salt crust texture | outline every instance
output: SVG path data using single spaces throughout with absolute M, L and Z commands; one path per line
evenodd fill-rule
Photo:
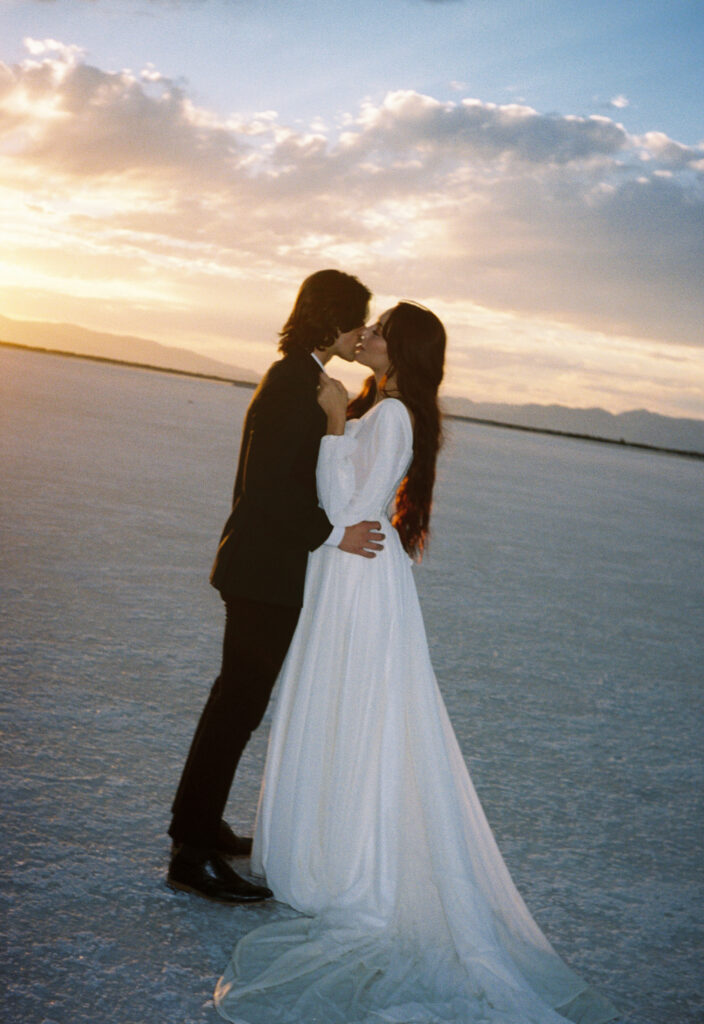
M 8 1024 L 216 1024 L 211 992 L 236 940 L 252 926 L 292 913 L 276 903 L 231 910 L 165 888 L 168 808 L 197 717 L 218 667 L 223 609 L 206 576 L 230 498 L 241 420 L 251 392 L 224 385 L 34 353 L 0 350 L 0 569 L 3 795 L 1 1019 Z M 538 922 L 564 958 L 637 1024 L 691 1024 L 702 1019 L 702 729 L 704 474 L 698 461 L 453 423 L 440 466 L 431 552 L 416 576 L 436 671 L 470 771 L 512 875 Z M 245 754 L 228 817 L 237 829 L 251 829 L 266 743 L 266 721 Z

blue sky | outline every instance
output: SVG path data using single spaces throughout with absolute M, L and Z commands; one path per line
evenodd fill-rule
M 701 356 L 704 201 L 704 5 L 700 2 L 519 2 L 515 0 L 389 0 L 357 3 L 211 0 L 4 0 L 0 9 L 0 211 L 6 224 L 0 312 L 21 318 L 60 319 L 180 344 L 262 370 L 299 279 L 320 265 L 340 265 L 365 279 L 382 305 L 406 294 L 435 305 L 448 324 L 452 344 L 447 388 L 479 400 L 558 401 L 620 409 L 641 406 L 704 417 L 704 373 Z
M 704 133 L 704 4 L 699 0 L 617 0 L 570 2 L 563 0 L 367 0 L 358 3 L 273 0 L 28 0 L 3 0 L 0 16 L 5 61 L 22 59 L 24 36 L 51 37 L 86 48 L 88 59 L 105 68 L 138 70 L 151 62 L 172 79 L 184 78 L 200 100 L 223 114 L 274 108 L 285 121 L 338 114 L 352 109 L 363 95 L 380 96 L 390 89 L 413 88 L 444 100 L 457 96 L 456 82 L 471 96 L 501 104 L 519 100 L 543 112 L 587 114 L 609 111 L 612 98 L 626 96 L 629 104 L 618 115 L 631 132 L 660 130 L 687 144 L 700 142 Z

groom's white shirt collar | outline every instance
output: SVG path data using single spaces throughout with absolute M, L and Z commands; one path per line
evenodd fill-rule
M 325 372 L 325 368 L 322 362 L 321 361 L 315 353 L 316 352 L 311 352 L 311 356 L 320 367 L 323 372 Z

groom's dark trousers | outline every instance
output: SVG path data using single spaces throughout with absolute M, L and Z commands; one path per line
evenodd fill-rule
M 225 600 L 226 620 L 221 669 L 199 720 L 174 802 L 169 833 L 175 842 L 203 849 L 216 849 L 218 830 L 239 758 L 253 730 L 260 724 L 295 629 L 302 603 L 308 552 L 323 543 L 333 528 L 318 503 L 315 476 L 318 448 L 327 421 L 315 398 L 320 368 L 308 353 L 290 353 L 270 368 L 256 391 L 245 418 L 231 512 L 224 529 L 210 578 Z
M 221 670 L 212 688 L 195 733 L 174 803 L 170 834 L 175 841 L 206 849 L 215 849 L 218 825 L 222 817 L 238 762 L 251 734 L 261 722 L 274 684 L 290 643 L 299 614 L 299 608 L 272 605 L 234 598 L 226 603 L 226 619 Z

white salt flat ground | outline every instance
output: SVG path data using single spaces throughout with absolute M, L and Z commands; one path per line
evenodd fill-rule
M 0 348 L 2 839 L 3 950 L 0 1018 L 8 1024 L 215 1024 L 210 993 L 235 941 L 249 926 L 288 912 L 276 904 L 230 909 L 165 889 L 168 807 L 198 714 L 218 666 L 222 618 L 219 600 L 206 581 L 210 562 L 229 503 L 241 418 L 251 392 L 219 384 Z M 438 486 L 432 552 L 416 576 L 438 676 L 473 777 L 511 871 L 535 916 L 561 954 L 638 1024 L 681 1024 L 702 1021 L 702 666 L 704 662 L 704 467 L 700 461 L 451 423 Z M 266 737 L 264 726 L 246 754 L 231 805 L 232 823 L 251 828 Z

